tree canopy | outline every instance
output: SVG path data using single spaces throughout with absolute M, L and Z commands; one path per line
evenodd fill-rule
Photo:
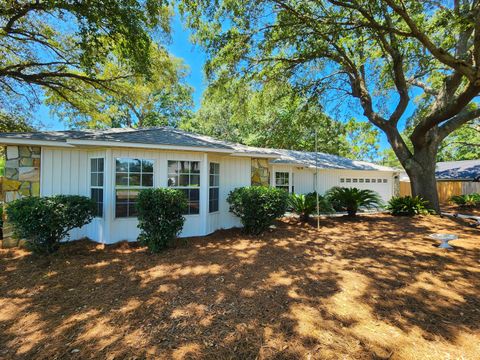
M 325 115 L 318 101 L 313 101 L 287 83 L 274 81 L 252 84 L 239 79 L 222 79 L 211 84 L 204 93 L 200 107 L 193 117 L 181 122 L 180 126 L 184 129 L 216 137 L 221 139 L 253 146 L 311 151 L 315 150 L 315 132 L 317 132 L 319 151 L 360 159 L 370 159 L 378 144 L 378 132 L 368 123 L 360 123 L 351 118 L 346 124 Z
M 20 103 L 24 109 L 41 101 L 44 89 L 67 101 L 77 87 L 90 87 L 94 89 L 109 89 L 111 81 L 127 75 L 105 72 L 104 67 L 114 56 L 130 74 L 142 75 L 148 78 L 152 73 L 152 61 L 151 52 L 153 37 L 160 38 L 166 37 L 170 30 L 170 22 L 171 8 L 156 0 L 94 1 L 45 0 L 29 1 L 20 1 L 0 0 L 0 50 L 2 54 L 0 58 L 0 103 L 4 109 L 14 107 Z
M 458 0 L 451 2 L 404 0 L 327 0 L 309 1 L 277 0 L 264 1 L 224 0 L 219 2 L 183 0 L 180 7 L 196 35 L 197 41 L 204 46 L 210 56 L 206 67 L 208 76 L 215 78 L 219 72 L 227 71 L 233 76 L 262 79 L 284 79 L 312 96 L 322 93 L 322 101 L 332 101 L 343 107 L 353 100 L 362 114 L 373 124 L 385 133 L 396 155 L 411 178 L 413 194 L 424 196 L 438 211 L 438 198 L 435 188 L 435 159 L 440 143 L 453 131 L 479 116 L 478 96 L 480 89 L 480 2 L 473 0 Z M 404 121 L 409 107 L 421 107 L 422 113 L 410 136 L 411 148 L 404 142 L 399 129 L 400 120 Z

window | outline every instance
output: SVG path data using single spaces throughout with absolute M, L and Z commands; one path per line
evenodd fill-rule
M 154 162 L 152 160 L 121 158 L 116 160 L 115 189 L 115 196 L 116 202 L 115 215 L 117 218 L 128 217 L 135 217 L 137 214 L 135 206 L 138 194 L 141 189 L 153 187 L 153 166 Z
M 210 163 L 209 184 L 209 213 L 215 212 L 219 210 L 219 178 L 220 174 L 219 171 L 220 165 L 217 163 Z
M 351 183 L 351 178 L 347 178 L 346 181 L 347 183 Z
M 364 179 L 362 178 L 360 178 L 359 181 L 359 183 L 364 183 Z
M 372 184 L 373 183 L 376 183 L 376 179 L 371 179 Z
M 95 214 L 96 217 L 103 217 L 103 195 L 104 173 L 104 158 L 90 158 L 90 171 L 91 175 L 90 186 L 90 190 L 91 199 L 96 203 Z
M 377 183 L 381 183 L 382 181 L 382 179 L 377 179 Z
M 389 181 L 387 179 L 383 179 L 383 183 L 387 183 Z
M 188 208 L 186 214 L 199 214 L 200 172 L 200 163 L 197 161 L 168 161 L 168 186 L 174 188 L 181 190 L 185 193 L 188 203 Z
M 368 177 L 366 180 L 365 178 L 365 183 L 370 183 L 370 179 Z
M 358 181 L 355 177 L 353 180 L 353 183 L 357 183 Z
M 281 189 L 285 190 L 285 191 L 289 192 L 289 173 L 287 172 L 276 172 L 275 175 L 275 187 Z
M 340 183 L 344 183 L 345 181 L 345 179 L 344 178 L 340 178 Z

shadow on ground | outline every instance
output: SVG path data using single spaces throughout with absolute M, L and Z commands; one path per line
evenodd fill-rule
M 68 244 L 58 254 L 41 259 L 20 250 L 0 250 L 0 358 L 155 358 L 187 358 L 244 359 L 267 358 L 284 359 L 311 358 L 393 359 L 410 358 L 434 359 L 446 356 L 472 358 L 479 354 L 480 290 L 480 231 L 438 216 L 413 219 L 374 215 L 352 220 L 341 218 L 323 220 L 319 231 L 310 225 L 287 220 L 279 224 L 277 229 L 260 237 L 247 237 L 237 230 L 221 231 L 209 237 L 190 239 L 189 243 L 153 256 L 143 248 L 125 244 L 105 248 L 85 241 Z M 447 231 L 461 235 L 452 252 L 439 251 L 427 236 L 430 232 Z

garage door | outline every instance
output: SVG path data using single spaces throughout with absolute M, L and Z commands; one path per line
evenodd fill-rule
M 355 187 L 361 189 L 368 189 L 373 190 L 380 194 L 380 195 L 384 201 L 388 201 L 392 195 L 392 186 L 391 181 L 393 180 L 389 177 L 379 176 L 376 177 L 371 176 L 367 177 L 340 177 L 339 182 L 339 186 L 346 187 Z

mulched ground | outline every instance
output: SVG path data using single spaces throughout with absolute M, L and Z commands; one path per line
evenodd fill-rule
M 480 230 L 466 226 L 461 220 L 431 216 L 419 218 L 396 218 L 386 215 L 364 215 L 355 220 L 340 218 L 323 219 L 319 231 L 311 225 L 297 223 L 292 219 L 279 222 L 276 229 L 259 237 L 247 237 L 237 230 L 221 231 L 205 238 L 196 238 L 158 255 L 151 255 L 143 248 L 127 244 L 105 247 L 85 241 L 68 244 L 57 254 L 46 258 L 35 257 L 23 250 L 0 250 L 0 359 L 110 358 L 279 359 L 478 359 L 480 352 Z M 460 239 L 452 242 L 454 251 L 441 250 L 427 235 L 434 232 L 447 232 L 459 235 Z
M 459 214 L 476 216 L 480 216 L 480 208 L 478 207 L 462 207 L 450 204 L 446 204 L 441 207 L 441 209 L 443 212 Z

